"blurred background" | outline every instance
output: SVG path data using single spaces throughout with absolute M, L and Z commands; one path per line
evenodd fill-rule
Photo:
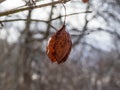
M 2 16 L 1 13 L 11 10 L 16 10 L 20 8 L 27 7 L 33 7 L 39 5 L 45 4 L 46 3 L 57 2 L 57 0 L 0 0 L 0 90 L 120 90 L 120 29 L 120 0 L 89 0 L 88 4 L 80 0 L 65 0 L 66 14 L 68 15 L 66 18 L 66 30 L 70 33 L 71 37 L 73 43 L 72 50 L 67 61 L 62 64 L 52 63 L 46 54 L 46 48 L 47 42 L 50 36 L 58 30 L 63 25 L 65 12 L 63 5 L 61 3 L 57 4 L 52 4 L 49 6 L 35 9 L 31 9 L 26 11 L 13 14 L 5 15 Z M 84 11 L 92 11 L 91 13 L 87 13 Z

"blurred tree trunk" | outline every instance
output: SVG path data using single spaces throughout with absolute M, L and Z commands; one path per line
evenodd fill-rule
M 29 39 L 31 38 L 30 29 L 30 23 L 32 22 L 30 22 L 32 10 L 29 10 L 28 13 L 26 24 L 24 32 L 22 36 L 20 37 L 23 38 L 24 42 L 23 41 L 23 46 L 21 50 L 22 50 L 21 54 L 23 58 L 22 57 L 23 63 L 23 68 L 22 66 L 23 74 L 22 72 L 23 76 L 22 74 L 23 79 L 22 86 L 21 84 L 20 90 L 31 90 L 31 85 L 32 81 L 31 76 L 31 71 L 30 67 L 31 63 L 31 58 L 29 58 L 30 52 L 30 50 L 28 46 Z

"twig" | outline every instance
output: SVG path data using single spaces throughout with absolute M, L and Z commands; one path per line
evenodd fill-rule
M 8 22 L 21 21 L 26 21 L 28 19 L 11 19 L 9 20 L 0 20 L 0 22 Z M 34 21 L 38 22 L 36 21 L 41 22 L 46 22 L 47 23 L 49 21 L 35 19 L 30 19 L 30 21 Z
M 83 11 L 83 12 L 71 13 L 72 14 L 63 15 L 56 17 L 50 20 L 51 21 L 61 18 L 67 16 L 65 17 L 70 16 L 79 14 L 86 13 L 92 13 L 92 11 Z

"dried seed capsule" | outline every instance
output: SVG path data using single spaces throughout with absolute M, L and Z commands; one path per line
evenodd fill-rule
M 71 50 L 72 42 L 70 36 L 68 32 L 66 32 L 65 27 L 65 26 L 64 24 L 60 30 L 59 30 L 52 36 L 51 37 L 48 42 L 47 51 L 46 51 L 48 56 L 51 60 L 53 62 L 58 62 L 58 64 L 59 64 L 66 61 L 69 55 Z

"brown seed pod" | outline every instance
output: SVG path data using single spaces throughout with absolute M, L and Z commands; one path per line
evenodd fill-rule
M 48 56 L 51 60 L 53 62 L 57 62 L 58 64 L 62 63 L 66 61 L 68 56 L 69 56 L 71 50 L 72 42 L 70 36 L 68 32 L 66 32 L 65 27 L 65 26 L 64 24 L 60 30 L 59 30 L 52 36 L 51 37 L 48 42 L 47 49 L 46 51 Z

